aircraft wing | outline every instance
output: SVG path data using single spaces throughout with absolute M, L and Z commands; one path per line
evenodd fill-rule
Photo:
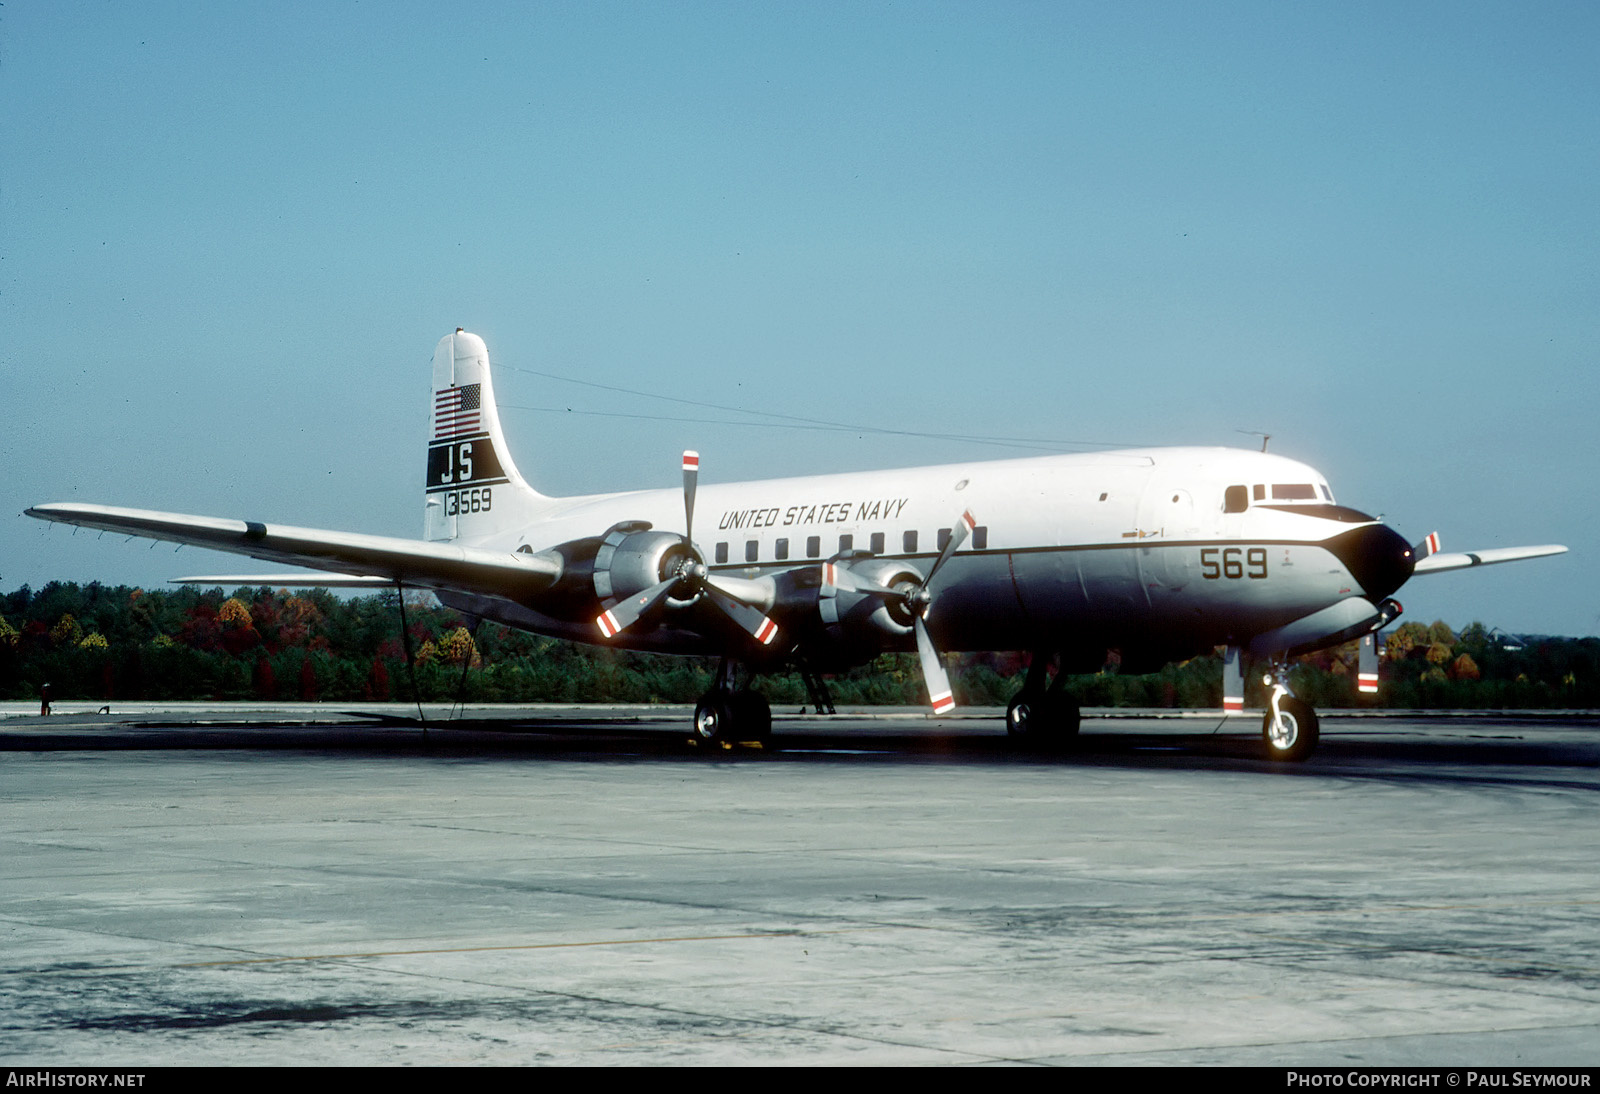
M 375 575 L 355 575 L 326 571 L 321 577 L 302 573 L 286 574 L 241 574 L 187 575 L 169 579 L 170 584 L 235 587 L 244 586 L 252 587 L 269 586 L 275 588 L 336 588 L 382 590 L 392 588 L 396 583 L 394 579 Z M 411 584 L 403 580 L 402 584 Z
M 560 560 L 545 556 L 489 550 L 439 543 L 155 511 L 75 503 L 54 503 L 28 508 L 25 514 L 40 519 L 240 554 L 272 562 L 328 571 L 346 577 L 360 576 L 420 588 L 459 590 L 512 598 L 539 593 L 561 576 Z
M 1492 549 L 1470 552 L 1431 554 L 1415 563 L 1413 575 L 1421 575 L 1534 558 L 1564 553 L 1569 549 L 1560 545 L 1541 545 L 1537 546 Z

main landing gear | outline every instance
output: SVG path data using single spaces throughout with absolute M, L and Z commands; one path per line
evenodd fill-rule
M 699 700 L 695 710 L 690 743 L 697 746 L 724 749 L 746 747 L 762 749 L 771 747 L 771 710 L 766 698 L 749 689 L 749 678 L 739 687 L 737 663 L 725 658 L 720 664 L 711 690 Z
M 1058 671 L 1047 688 L 1045 678 L 1052 657 L 1044 653 L 1035 653 L 1031 660 L 1022 689 L 1008 706 L 1006 718 L 1008 734 L 1013 741 L 1021 746 L 1043 750 L 1059 750 L 1071 744 L 1079 732 L 1081 716 L 1079 707 L 1064 690 L 1066 674 Z
M 1319 742 L 1319 722 L 1315 711 L 1306 703 L 1290 694 L 1287 681 L 1287 665 L 1277 661 L 1263 678 L 1268 694 L 1267 708 L 1263 718 L 1263 737 L 1269 758 L 1289 762 L 1302 762 L 1311 755 Z

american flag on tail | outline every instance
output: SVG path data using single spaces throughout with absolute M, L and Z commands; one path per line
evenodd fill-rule
M 481 416 L 481 384 L 470 384 L 438 391 L 435 396 L 433 440 L 440 440 L 480 431 Z

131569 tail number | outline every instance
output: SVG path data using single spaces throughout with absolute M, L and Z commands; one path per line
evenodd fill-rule
M 1261 547 L 1246 548 L 1232 547 L 1224 548 L 1210 547 L 1201 549 L 1202 576 L 1207 580 L 1248 578 L 1253 579 L 1265 579 L 1268 575 L 1267 550 Z

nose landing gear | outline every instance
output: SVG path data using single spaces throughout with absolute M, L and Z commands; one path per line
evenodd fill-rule
M 1263 719 L 1263 737 L 1269 758 L 1286 762 L 1302 762 L 1312 754 L 1319 742 L 1319 720 L 1314 710 L 1289 692 L 1286 666 L 1278 662 L 1262 679 L 1269 691 L 1269 701 Z

